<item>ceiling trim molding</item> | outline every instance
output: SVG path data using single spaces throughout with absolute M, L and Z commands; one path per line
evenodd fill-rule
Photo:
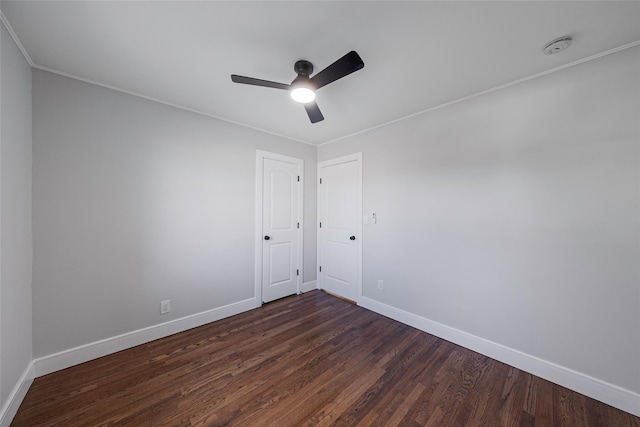
M 23 45 L 22 44 L 6 18 L 0 9 L 0 20 L 7 30 L 15 43 L 23 55 L 25 59 L 32 68 L 34 64 Z
M 624 50 L 640 45 L 640 40 L 638 40 L 627 44 L 563 65 L 501 85 L 460 98 L 414 113 L 371 127 L 343 136 L 316 145 L 321 146 L 344 140 L 351 137 L 372 131 L 402 121 L 446 107 L 465 101 L 515 85 L 553 73 L 596 59 Z
M 119 92 L 175 108 L 218 120 L 271 135 L 307 145 L 318 146 L 309 142 L 285 135 L 280 134 L 256 127 L 232 120 L 204 112 L 184 106 L 124 89 L 114 86 L 78 76 L 74 74 L 69 73 L 33 63 L 32 68 L 48 72 L 90 84 Z

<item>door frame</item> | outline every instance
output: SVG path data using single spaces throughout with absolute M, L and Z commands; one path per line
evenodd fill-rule
M 321 171 L 323 167 L 349 162 L 356 162 L 358 168 L 357 175 L 358 179 L 357 186 L 357 197 L 356 204 L 357 216 L 356 220 L 358 237 L 357 241 L 357 265 L 356 304 L 360 305 L 363 296 L 362 273 L 363 222 L 362 193 L 363 172 L 362 161 L 362 152 L 358 152 L 317 163 L 317 175 L 318 179 L 317 184 L 317 217 L 319 222 L 321 201 L 320 180 L 322 176 Z M 321 266 L 322 254 L 323 249 L 321 244 L 319 223 L 317 224 L 317 266 Z M 320 272 L 317 270 L 317 289 L 324 289 Z
M 256 181 L 255 204 L 255 244 L 254 277 L 255 285 L 254 294 L 258 306 L 263 304 L 262 286 L 263 270 L 263 228 L 263 197 L 264 159 L 269 159 L 293 163 L 298 165 L 298 171 L 300 178 L 298 189 L 298 220 L 300 227 L 298 230 L 298 255 L 297 259 L 299 274 L 297 277 L 297 294 L 300 294 L 301 280 L 304 274 L 303 267 L 303 258 L 304 250 L 303 243 L 304 225 L 303 221 L 304 191 L 304 160 L 302 159 L 265 151 L 261 150 L 256 150 Z

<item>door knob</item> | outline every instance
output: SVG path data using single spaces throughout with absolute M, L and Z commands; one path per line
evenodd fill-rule
M 266 235 L 264 236 L 264 240 L 270 240 L 270 236 Z
M 357 239 L 356 238 L 355 236 L 350 236 L 350 238 L 349 239 L 353 241 Z

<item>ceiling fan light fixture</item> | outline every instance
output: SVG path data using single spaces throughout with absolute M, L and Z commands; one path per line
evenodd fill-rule
M 314 101 L 316 96 L 314 91 L 310 88 L 305 86 L 299 86 L 292 89 L 290 93 L 292 99 L 297 102 L 305 104 Z
M 314 69 L 310 62 L 301 60 L 301 61 L 296 62 L 295 69 L 298 75 L 291 84 L 291 88 L 290 95 L 293 100 L 299 103 L 306 104 L 314 101 L 316 96 L 315 93 L 316 86 L 313 81 L 309 78 L 309 74 Z

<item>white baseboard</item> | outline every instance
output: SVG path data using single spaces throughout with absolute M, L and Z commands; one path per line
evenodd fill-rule
M 488 340 L 479 337 L 417 315 L 363 296 L 360 305 L 363 307 L 451 342 L 482 354 L 590 397 L 640 417 L 640 394 L 631 391 L 587 375 Z
M 307 282 L 301 284 L 300 288 L 300 292 L 302 293 L 309 292 L 309 291 L 317 289 L 317 281 L 315 280 Z
M 29 389 L 34 379 L 34 371 L 33 362 L 31 362 L 16 385 L 15 385 L 6 402 L 2 407 L 0 414 L 0 427 L 9 427 Z
M 260 303 L 256 297 L 231 304 L 145 328 L 70 349 L 54 354 L 38 358 L 33 361 L 35 378 L 104 356 L 196 327 L 237 314 L 259 307 Z

